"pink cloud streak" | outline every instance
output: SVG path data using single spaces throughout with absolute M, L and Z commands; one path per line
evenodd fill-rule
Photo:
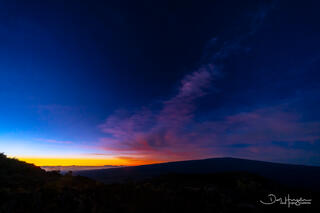
M 205 97 L 210 92 L 213 82 L 219 73 L 214 70 L 213 66 L 209 65 L 194 72 L 186 76 L 182 79 L 176 95 L 169 99 L 162 102 L 162 108 L 159 110 L 152 110 L 146 107 L 134 112 L 120 111 L 120 110 L 109 116 L 103 124 L 99 126 L 102 131 L 109 135 L 100 139 L 100 145 L 102 149 L 116 151 L 119 155 L 167 161 L 220 156 L 231 156 L 246 157 L 254 156 L 258 159 L 267 156 L 277 158 L 281 158 L 280 153 L 286 153 L 287 156 L 297 156 L 305 154 L 303 150 L 292 150 L 286 149 L 272 145 L 272 141 L 278 141 L 293 142 L 300 141 L 303 143 L 318 143 L 320 139 L 320 123 L 302 121 L 300 116 L 295 113 L 285 111 L 290 106 L 282 105 L 254 109 L 250 111 L 227 115 L 220 120 L 212 120 L 196 121 L 195 116 L 197 99 Z M 236 148 L 237 144 L 246 144 L 246 147 Z M 277 149 L 277 153 L 273 152 Z

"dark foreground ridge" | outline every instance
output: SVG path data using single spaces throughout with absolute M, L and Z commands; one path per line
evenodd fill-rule
M 243 159 L 231 158 L 210 158 L 212 159 L 197 160 L 183 161 L 155 164 L 120 168 L 86 171 L 79 171 L 74 173 L 108 183 L 120 182 L 130 180 L 141 180 L 166 174 L 203 174 L 227 172 L 246 172 L 258 175 L 275 181 L 287 186 L 312 190 L 316 190 L 320 191 L 320 167 L 312 166 L 295 165 L 275 163 Z
M 125 213 L 146 212 L 151 213 L 180 212 L 188 213 L 203 212 L 269 212 L 274 209 L 284 212 L 316 212 L 319 205 L 319 193 L 312 191 L 287 187 L 255 174 L 244 172 L 217 172 L 213 174 L 198 172 L 209 165 L 203 164 L 203 168 L 197 167 L 197 173 L 174 173 L 158 176 L 137 181 L 130 181 L 114 184 L 106 184 L 87 178 L 69 173 L 62 175 L 57 172 L 46 172 L 39 167 L 9 158 L 0 153 L 0 213 L 42 213 L 61 212 L 84 213 Z M 285 205 L 276 204 L 271 206 L 265 206 L 258 201 L 263 200 L 267 201 L 267 196 L 270 192 L 280 197 L 285 197 L 289 193 L 291 197 L 312 199 L 312 205 L 293 206 L 289 208 Z M 183 166 L 189 165 L 190 161 L 129 168 L 129 170 L 148 170 L 170 168 L 175 168 L 175 171 L 184 171 Z M 202 162 L 210 164 L 213 159 L 202 161 L 193 161 L 196 170 L 197 164 Z M 237 159 L 214 159 L 219 162 L 232 161 Z M 128 168 L 117 170 L 111 169 L 107 171 L 128 171 Z

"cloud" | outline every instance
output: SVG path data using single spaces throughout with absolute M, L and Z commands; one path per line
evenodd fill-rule
M 192 125 L 196 108 L 196 100 L 206 95 L 209 91 L 213 80 L 219 73 L 215 71 L 212 65 L 208 65 L 192 73 L 187 75 L 181 80 L 179 88 L 176 95 L 167 100 L 162 102 L 162 108 L 159 110 L 153 110 L 146 108 L 140 110 L 132 113 L 124 111 L 117 111 L 112 115 L 107 118 L 104 124 L 100 125 L 102 131 L 110 135 L 110 137 L 106 137 L 101 140 L 105 149 L 110 150 L 122 151 L 127 153 L 132 150 L 133 154 L 139 154 L 146 157 L 151 155 L 156 158 L 166 158 L 193 157 L 194 153 L 198 148 L 189 140 L 188 125 Z M 167 155 L 162 155 L 164 151 Z
M 211 93 L 215 81 L 221 74 L 210 64 L 187 75 L 182 79 L 176 94 L 170 98 L 162 102 L 161 108 L 157 110 L 145 107 L 139 110 L 131 112 L 123 110 L 119 110 L 109 116 L 103 124 L 99 126 L 102 131 L 108 135 L 100 140 L 100 148 L 107 151 L 114 151 L 125 158 L 136 159 L 147 161 L 165 161 L 227 156 L 289 162 L 297 162 L 307 156 L 313 157 L 314 162 L 320 162 L 320 156 L 316 151 L 320 141 L 320 122 L 307 120 L 304 119 L 304 111 L 297 111 L 298 107 L 305 99 L 291 101 L 287 100 L 281 104 L 266 106 L 256 107 L 246 111 L 240 109 L 237 113 L 226 113 L 218 119 L 197 119 L 197 112 L 198 100 Z
M 200 144 L 207 145 L 213 153 L 217 153 L 224 156 L 228 156 L 259 159 L 264 160 L 291 162 L 299 162 L 298 159 L 304 159 L 313 156 L 316 162 L 320 163 L 320 155 L 317 151 L 320 143 L 320 122 L 310 121 L 304 119 L 301 113 L 287 110 L 294 108 L 296 103 L 290 104 L 283 104 L 272 106 L 257 108 L 246 112 L 242 112 L 231 115 L 226 115 L 221 119 L 217 121 L 210 120 L 202 122 L 196 124 L 196 138 L 200 139 Z
M 175 95 L 161 102 L 161 108 L 156 110 L 148 107 L 143 107 L 139 110 L 134 111 L 118 110 L 107 118 L 99 127 L 107 136 L 100 139 L 100 148 L 109 151 L 114 151 L 124 158 L 155 161 L 165 161 L 227 156 L 286 162 L 297 162 L 309 156 L 320 163 L 320 157 L 315 148 L 320 142 L 320 122 L 306 121 L 302 112 L 287 110 L 297 108 L 297 103 L 286 102 L 282 104 L 260 106 L 245 111 L 239 108 L 237 113 L 227 112 L 221 115 L 219 119 L 201 119 L 197 118 L 199 99 L 206 98 L 215 88 L 214 83 L 223 73 L 217 68 L 222 60 L 247 48 L 243 43 L 254 34 L 263 22 L 274 5 L 270 7 L 263 6 L 253 15 L 251 28 L 234 39 L 221 41 L 216 37 L 210 41 L 205 51 L 204 56 L 209 63 L 197 70 L 187 75 L 180 81 L 180 85 Z
M 198 121 L 195 117 L 197 99 L 206 95 L 205 90 L 214 77 L 211 71 L 202 70 L 187 76 L 181 83 L 178 94 L 167 101 L 163 101 L 163 108 L 157 112 L 146 109 L 129 114 L 125 116 L 116 114 L 110 116 L 100 128 L 106 133 L 110 133 L 110 137 L 106 137 L 101 140 L 101 147 L 106 150 L 116 150 L 118 153 L 132 157 L 165 161 L 222 156 L 247 157 L 264 160 L 293 160 L 306 155 L 318 157 L 317 153 L 313 151 L 315 147 L 319 147 L 320 139 L 320 122 L 304 121 L 302 115 L 288 110 L 295 105 L 282 104 L 273 106 L 258 108 L 248 111 L 224 116 L 218 120 L 206 120 Z M 184 87 L 189 84 L 194 85 L 185 90 Z M 202 72 L 208 72 L 205 74 L 198 75 Z
M 60 140 L 48 139 L 42 138 L 38 138 L 35 140 L 42 142 L 48 143 L 59 144 L 71 144 L 74 142 L 70 141 L 64 141 Z
M 255 109 L 251 111 L 238 113 L 233 115 L 226 115 L 222 121 L 210 121 L 203 123 L 201 123 L 199 128 L 205 128 L 209 132 L 214 135 L 217 140 L 225 142 L 223 144 L 247 143 L 245 144 L 267 144 L 273 141 L 284 141 L 288 142 L 303 141 L 307 143 L 316 143 L 320 138 L 320 122 L 304 121 L 301 115 L 294 112 L 290 112 L 286 111 L 287 108 L 293 106 L 279 105 L 278 106 L 266 107 Z
M 240 53 L 245 53 L 251 50 L 246 43 L 252 36 L 256 34 L 261 27 L 265 21 L 267 17 L 276 6 L 278 1 L 270 1 L 266 3 L 260 2 L 256 10 L 249 12 L 245 14 L 245 20 L 240 18 L 243 22 L 247 22 L 248 24 L 246 28 L 244 25 L 235 26 L 231 28 L 229 32 L 224 32 L 224 36 L 216 36 L 209 40 L 205 46 L 203 53 L 202 60 L 207 61 L 216 65 L 222 65 L 223 61 L 228 58 L 232 55 L 236 55 Z

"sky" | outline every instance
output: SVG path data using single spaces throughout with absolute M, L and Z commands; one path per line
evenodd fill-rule
M 0 3 L 0 151 L 7 155 L 41 166 L 79 165 L 86 166 L 121 165 L 135 165 L 161 162 L 218 157 L 233 157 L 295 164 L 320 165 L 320 54 L 319 1 L 179 1 L 175 0 L 133 1 L 128 0 L 108 1 L 66 1 L 6 0 Z

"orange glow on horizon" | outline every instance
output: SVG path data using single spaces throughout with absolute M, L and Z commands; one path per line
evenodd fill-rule
M 159 163 L 156 161 L 150 161 L 137 159 L 133 159 L 127 158 L 129 159 L 115 158 L 106 159 L 88 158 L 41 158 L 19 157 L 16 159 L 29 163 L 33 164 L 37 166 L 74 166 L 72 165 L 79 166 L 98 166 L 111 165 L 115 166 L 119 165 L 130 166 L 142 165 L 146 164 Z

